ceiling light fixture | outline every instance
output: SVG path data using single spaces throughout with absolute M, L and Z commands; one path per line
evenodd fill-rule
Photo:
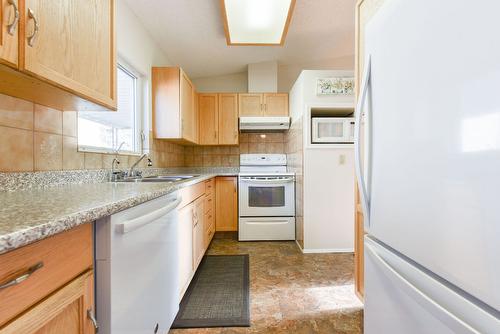
M 220 0 L 222 14 L 227 45 L 283 45 L 286 37 L 296 0 Z

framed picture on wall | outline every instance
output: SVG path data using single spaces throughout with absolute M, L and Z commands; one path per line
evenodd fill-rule
M 334 77 L 332 78 L 317 78 L 317 96 L 328 95 L 354 95 L 354 77 Z

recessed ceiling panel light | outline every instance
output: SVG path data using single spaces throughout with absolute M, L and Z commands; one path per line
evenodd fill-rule
M 283 45 L 285 39 L 295 3 L 295 0 L 220 0 L 227 43 L 229 45 Z

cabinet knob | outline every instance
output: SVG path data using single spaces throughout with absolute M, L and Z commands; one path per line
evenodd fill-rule
M 16 3 L 15 0 L 8 0 L 8 3 L 13 7 L 14 13 L 14 18 L 12 22 L 7 27 L 7 31 L 10 35 L 14 35 L 18 22 L 19 18 L 19 11 Z

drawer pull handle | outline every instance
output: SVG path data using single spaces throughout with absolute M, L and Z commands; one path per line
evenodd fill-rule
M 96 318 L 92 310 L 93 309 L 88 309 L 87 312 L 87 317 L 89 318 L 93 325 L 96 333 L 98 332 L 99 328 Z
M 30 8 L 28 8 L 28 17 L 34 21 L 34 29 L 32 35 L 27 38 L 28 45 L 31 47 L 33 47 L 36 36 L 38 34 L 39 28 L 39 24 L 32 9 Z
M 11 286 L 17 285 L 21 283 L 27 279 L 35 272 L 44 266 L 43 262 L 39 262 L 29 268 L 19 276 L 5 283 L 0 284 L 0 290 L 3 289 L 7 288 Z
M 7 27 L 7 31 L 10 35 L 14 35 L 18 23 L 19 17 L 19 11 L 17 6 L 15 0 L 8 0 L 8 3 L 13 7 L 14 13 L 14 17 L 12 23 L 10 23 Z

